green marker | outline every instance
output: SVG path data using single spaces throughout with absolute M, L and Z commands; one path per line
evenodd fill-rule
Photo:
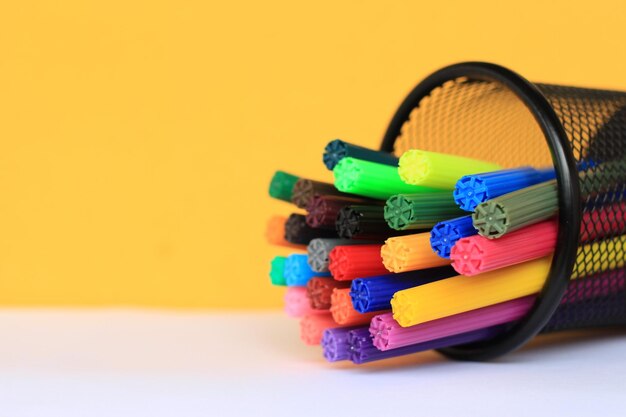
M 333 171 L 335 179 L 335 185 L 337 189 L 344 192 L 379 199 L 385 199 L 397 194 L 412 194 L 439 191 L 435 188 L 411 185 L 405 183 L 401 180 L 396 167 L 347 157 L 341 160 L 335 167 Z
M 581 191 L 581 197 L 586 199 L 589 195 L 608 193 L 615 193 L 618 195 L 622 192 L 624 183 L 626 183 L 626 161 L 621 160 L 617 160 L 600 164 L 585 171 L 579 173 L 579 180 Z
M 291 202 L 293 188 L 299 177 L 280 170 L 275 172 L 275 173 L 271 180 L 269 188 L 269 195 L 274 198 L 288 202 Z
M 441 221 L 461 216 L 465 213 L 456 204 L 452 193 L 448 191 L 443 192 L 416 194 L 403 194 L 392 196 L 387 200 L 384 211 L 384 217 L 389 227 L 396 230 L 419 229 L 430 228 Z
M 553 217 L 558 212 L 558 196 L 556 180 L 552 180 L 512 192 L 482 203 L 477 206 L 472 216 L 473 225 L 480 235 L 492 239 L 498 238 L 508 233 Z
M 286 281 L 284 275 L 284 269 L 285 265 L 286 257 L 281 256 L 277 256 L 272 259 L 271 264 L 270 277 L 272 285 L 281 286 L 286 286 Z
M 472 216 L 473 225 L 480 235 L 493 239 L 498 238 L 508 233 L 526 226 L 545 220 L 555 215 L 558 210 L 558 194 L 556 180 L 552 180 L 506 194 L 480 204 L 476 208 Z M 623 195 L 622 185 L 626 180 L 626 165 L 624 161 L 619 160 L 601 164 L 579 174 L 581 197 L 583 202 L 593 196 L 596 200 L 603 197 L 612 199 Z

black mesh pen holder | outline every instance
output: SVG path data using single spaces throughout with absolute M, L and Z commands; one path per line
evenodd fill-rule
M 455 154 L 495 162 L 506 168 L 529 166 L 555 168 L 559 198 L 558 239 L 550 270 L 543 288 L 530 312 L 498 337 L 489 341 L 442 349 L 442 353 L 451 358 L 466 360 L 490 360 L 520 347 L 540 332 L 589 327 L 626 324 L 626 293 L 623 263 L 626 249 L 618 244 L 602 250 L 579 243 L 581 230 L 590 232 L 602 230 L 602 238 L 596 238 L 592 243 L 622 235 L 625 231 L 605 218 L 588 216 L 596 208 L 610 203 L 614 211 L 611 218 L 624 218 L 626 211 L 620 204 L 626 194 L 626 93 L 621 92 L 532 83 L 506 68 L 489 63 L 467 62 L 446 67 L 427 77 L 408 95 L 395 114 L 383 139 L 381 150 L 401 155 L 404 151 L 414 148 Z M 596 262 L 604 262 L 607 270 L 599 280 L 569 280 L 574 275 L 579 277 L 591 274 Z M 568 302 L 562 303 L 564 294 Z

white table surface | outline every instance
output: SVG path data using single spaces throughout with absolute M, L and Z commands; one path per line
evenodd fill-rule
M 531 346 L 494 363 L 463 363 L 446 360 L 434 353 L 424 353 L 359 367 L 348 364 L 328 364 L 322 359 L 319 348 L 302 346 L 298 341 L 298 323 L 274 312 L 188 313 L 124 310 L 0 310 L 0 417 L 43 416 L 202 416 L 206 417 L 237 416 L 459 416 L 622 416 L 626 415 L 626 331 L 606 330 L 540 337 Z

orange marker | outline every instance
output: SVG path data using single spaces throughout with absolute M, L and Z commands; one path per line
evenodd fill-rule
M 389 238 L 381 248 L 381 254 L 384 266 L 390 271 L 397 273 L 436 267 L 451 264 L 451 260 L 439 257 L 432 249 L 430 242 L 430 232 L 416 234 Z
M 331 298 L 331 304 L 330 311 L 333 319 L 338 325 L 345 326 L 352 326 L 356 325 L 369 324 L 371 319 L 375 316 L 381 314 L 380 311 L 368 313 L 360 313 L 354 309 L 350 295 L 350 288 L 342 289 L 335 288 L 332 293 Z
M 306 250 L 306 245 L 293 244 L 285 240 L 284 236 L 285 230 L 286 217 L 280 216 L 272 216 L 269 220 L 267 224 L 266 233 L 266 239 L 270 244 L 292 248 L 304 251 Z
M 307 315 L 300 321 L 300 337 L 303 342 L 308 345 L 320 345 L 324 329 L 340 327 L 335 322 L 329 312 L 319 314 Z

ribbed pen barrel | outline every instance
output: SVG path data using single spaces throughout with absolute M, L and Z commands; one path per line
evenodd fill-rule
M 375 202 L 382 207 L 383 203 L 376 200 L 372 200 L 339 196 L 322 195 L 320 196 L 315 196 L 307 208 L 306 222 L 310 227 L 317 228 L 325 228 L 334 230 L 337 216 L 340 210 L 346 206 L 359 204 L 364 205 L 369 205 Z
M 329 254 L 330 263 L 329 268 L 331 275 L 337 280 L 343 281 L 363 277 L 375 276 L 387 273 L 385 266 L 383 265 L 380 253 L 381 249 L 381 245 L 375 244 L 373 245 L 341 246 L 335 247 Z
M 471 276 L 546 256 L 552 253 L 555 248 L 558 230 L 557 221 L 551 220 L 532 225 L 516 231 L 509 233 L 498 239 L 491 240 L 477 235 L 460 239 L 454 246 L 451 251 L 452 266 L 459 274 Z
M 343 159 L 337 164 L 333 170 L 336 188 L 344 192 L 374 198 L 385 200 L 395 194 L 428 192 L 432 192 L 438 190 L 434 188 L 410 185 L 405 183 L 401 180 L 396 167 L 347 157 Z
M 381 254 L 384 265 L 388 271 L 397 273 L 423 269 L 432 268 L 449 264 L 450 260 L 440 257 L 432 251 L 430 244 L 430 233 L 421 233 L 411 235 L 391 238 L 387 239 L 381 250 Z
M 315 196 L 327 195 L 344 196 L 345 194 L 335 188 L 333 184 L 307 179 L 300 178 L 294 185 L 291 198 L 291 202 L 295 204 L 298 207 L 304 209 L 310 205 Z
M 443 258 L 449 258 L 451 249 L 459 239 L 477 234 L 477 232 L 472 223 L 471 215 L 461 217 L 444 221 L 436 224 L 432 229 L 430 233 L 430 244 L 433 251 L 439 256 Z
M 295 184 L 299 179 L 299 177 L 289 173 L 282 171 L 276 171 L 272 178 L 270 182 L 269 189 L 269 195 L 274 198 L 282 200 L 287 202 L 291 202 L 292 192 Z
M 307 245 L 312 240 L 316 238 L 328 238 L 337 237 L 336 232 L 332 230 L 318 229 L 312 228 L 306 224 L 306 218 L 304 215 L 296 214 L 291 214 L 285 223 L 284 228 L 284 238 L 288 243 Z
M 535 299 L 533 295 L 506 302 L 427 322 L 412 327 L 401 327 L 393 318 L 393 313 L 378 315 L 371 320 L 370 329 L 370 334 L 373 340 L 373 344 L 379 349 L 384 351 L 442 338 L 517 320 L 525 316 L 530 311 Z
M 334 289 L 349 288 L 351 283 L 348 281 L 343 282 L 335 280 L 331 278 L 319 277 L 312 277 L 307 283 L 306 292 L 311 308 L 318 310 L 328 310 L 331 306 L 331 296 Z
M 621 197 L 625 196 L 623 187 L 626 182 L 626 161 L 620 160 L 600 164 L 585 171 L 580 172 L 579 176 L 579 180 L 581 191 L 581 197 L 584 199 L 592 195 L 601 194 L 606 194 Z
M 623 255 L 623 250 L 626 246 L 626 235 L 621 235 L 613 238 L 609 238 L 599 241 L 586 244 L 578 248 L 575 264 L 576 266 L 571 277 L 573 279 L 582 277 L 609 270 L 613 270 L 621 268 L 626 264 L 626 259 Z
M 500 196 L 478 205 L 472 215 L 473 224 L 479 234 L 491 239 L 497 238 L 526 226 L 546 220 L 555 215 L 558 209 L 558 194 L 555 180 L 539 184 Z
M 342 289 L 337 288 L 333 290 L 331 297 L 331 304 L 330 311 L 335 322 L 340 325 L 362 325 L 370 322 L 371 318 L 378 314 L 377 312 L 369 313 L 361 313 L 355 310 L 352 304 L 350 296 L 350 288 Z
M 351 239 L 383 240 L 390 236 L 405 235 L 412 231 L 397 231 L 390 229 L 384 217 L 384 208 L 381 206 L 359 206 L 349 206 L 341 209 L 337 217 L 336 224 L 336 231 L 339 237 Z
M 346 360 L 349 360 L 350 356 L 350 347 L 348 339 L 349 332 L 358 328 L 367 329 L 367 326 L 354 326 L 350 327 L 327 329 L 323 332 L 321 343 L 324 358 L 330 362 L 334 362 Z
M 318 345 L 321 343 L 323 332 L 327 329 L 340 327 L 342 326 L 337 325 L 329 312 L 321 312 L 323 313 L 312 314 L 304 316 L 300 322 L 300 337 L 303 342 L 308 345 Z
M 287 218 L 283 216 L 272 216 L 268 221 L 266 228 L 266 238 L 269 243 L 274 245 L 286 247 L 295 249 L 299 250 L 303 250 L 306 248 L 301 244 L 288 242 L 285 238 L 286 227 Z
M 538 259 L 473 276 L 457 276 L 401 291 L 395 293 L 391 301 L 394 318 L 401 326 L 406 327 L 498 303 L 538 293 L 543 286 L 551 265 L 551 257 Z M 571 279 L 576 279 L 611 270 L 616 270 L 624 267 L 626 260 L 619 249 L 626 246 L 626 236 L 620 236 L 615 238 L 587 244 L 580 247 L 574 264 L 579 266 L 572 273 Z
M 569 303 L 565 306 L 557 309 L 543 329 L 542 332 L 553 332 L 558 330 L 581 329 L 581 322 L 572 322 L 572 317 L 579 317 L 583 313 L 588 320 L 583 321 L 583 326 L 605 326 L 610 322 L 615 319 L 616 312 L 623 315 L 624 309 L 624 300 L 622 294 L 618 295 L 614 293 L 609 295 L 597 298 L 591 303 L 585 300 Z M 618 326 L 624 322 L 620 320 Z M 592 307 L 592 314 L 589 314 Z
M 529 312 L 535 301 L 535 296 L 527 296 L 500 303 L 408 327 L 402 327 L 395 321 L 390 313 L 381 314 L 373 318 L 370 325 L 370 332 L 375 346 L 383 351 L 422 342 L 485 327 L 512 322 L 522 318 Z M 605 272 L 571 282 L 566 291 L 561 301 L 561 305 L 567 305 L 566 309 L 559 309 L 553 318 L 561 311 L 565 311 L 571 314 L 578 309 L 587 309 L 589 304 L 584 301 L 605 297 L 623 290 L 626 283 L 626 271 L 622 269 L 616 271 Z
M 271 284 L 279 286 L 286 286 L 286 281 L 284 275 L 284 271 L 285 267 L 286 257 L 281 256 L 277 256 L 272 259 L 271 264 L 270 274 Z
M 527 262 L 507 268 L 489 272 L 475 276 L 457 276 L 401 291 L 395 293 L 391 301 L 394 319 L 403 327 L 407 327 L 499 303 L 537 293 L 541 290 L 550 269 L 551 259 L 548 257 L 538 260 Z
M 329 272 L 328 265 L 329 267 L 329 253 L 337 246 L 374 243 L 376 243 L 371 241 L 356 241 L 348 239 L 326 238 L 317 238 L 310 241 L 309 245 L 307 246 L 308 260 L 309 265 L 314 272 Z
M 406 355 L 436 349 L 480 341 L 488 340 L 500 334 L 503 329 L 499 326 L 495 326 L 461 334 L 390 350 L 382 351 L 375 347 L 369 333 L 369 329 L 357 329 L 349 332 L 350 360 L 356 364 L 360 364 Z
M 389 274 L 375 277 L 365 278 L 359 278 L 352 281 L 350 292 L 350 296 L 355 310 L 361 313 L 365 313 L 391 309 L 391 299 L 394 293 L 398 291 L 432 282 L 455 275 L 455 271 L 450 267 L 444 267 L 436 268 L 397 274 Z
M 407 151 L 400 157 L 398 171 L 399 175 L 404 182 L 408 184 L 430 187 L 449 190 L 453 190 L 458 179 L 465 175 L 483 172 L 495 171 L 501 169 L 500 165 L 488 162 L 459 156 L 413 149 Z
M 555 170 L 552 168 L 540 170 L 529 167 L 522 167 L 513 169 L 468 175 L 462 177 L 456 183 L 453 195 L 456 202 L 460 208 L 466 211 L 472 212 L 478 204 L 502 195 L 543 182 L 551 180 L 555 178 Z
M 324 164 L 329 170 L 333 170 L 336 165 L 343 159 L 347 157 L 350 157 L 368 161 L 397 167 L 398 163 L 398 158 L 392 154 L 387 152 L 379 151 L 374 150 L 346 142 L 339 139 L 328 142 L 324 150 L 323 159 Z
M 597 207 L 585 212 L 581 222 L 580 241 L 585 242 L 600 238 L 613 237 L 626 233 L 626 202 L 618 202 Z
M 306 315 L 320 313 L 312 309 L 306 294 L 306 289 L 302 287 L 288 287 L 285 293 L 284 300 L 284 310 L 287 315 L 291 317 L 302 317 Z
M 401 291 L 394 294 L 391 302 L 394 318 L 402 327 L 406 327 L 487 306 L 538 293 L 543 286 L 551 266 L 551 257 L 545 257 L 505 268 L 488 272 L 474 276 L 457 276 Z M 584 265 L 584 269 L 578 267 L 573 271 L 571 279 L 577 279 L 610 270 L 616 270 L 624 267 L 626 260 L 617 249 L 626 246 L 626 236 L 620 236 L 615 238 L 587 244 L 580 247 L 574 265 Z
M 458 208 L 450 192 L 445 192 L 414 194 L 401 194 L 390 197 L 387 201 L 384 208 L 384 217 L 389 227 L 396 230 L 419 229 L 423 229 L 431 227 L 440 221 L 459 216 L 465 214 L 462 210 Z
M 330 273 L 320 273 L 312 271 L 308 263 L 308 256 L 303 254 L 292 254 L 286 258 L 284 266 L 284 275 L 287 286 L 305 286 L 312 277 L 319 276 L 330 276 Z
M 612 294 L 618 294 L 626 288 L 626 269 L 619 269 L 602 272 L 579 279 L 570 282 L 561 300 L 561 304 L 568 304 L 586 300 L 592 298 L 608 296 Z
M 551 317 L 549 322 L 543 330 L 552 331 L 570 328 L 572 327 L 571 317 L 584 312 L 589 312 L 590 306 L 593 306 L 593 315 L 588 317 L 591 321 L 614 316 L 616 311 L 624 311 L 624 302 L 622 293 L 626 287 L 626 270 L 620 269 L 600 273 L 583 279 L 576 280 L 570 283 L 561 301 L 561 305 Z M 588 302 L 593 298 L 593 303 Z

